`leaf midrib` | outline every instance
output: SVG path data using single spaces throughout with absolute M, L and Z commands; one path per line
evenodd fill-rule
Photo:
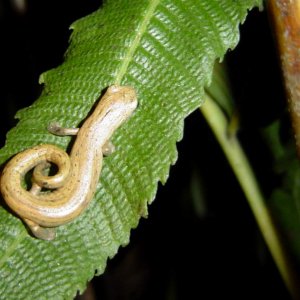
M 127 51 L 123 59 L 123 61 L 116 75 L 115 83 L 116 85 L 120 85 L 123 78 L 127 71 L 129 65 L 133 58 L 134 54 L 136 50 L 140 44 L 141 39 L 146 31 L 148 25 L 150 21 L 154 14 L 156 7 L 160 4 L 161 0 L 153 0 L 152 2 L 151 0 L 149 5 L 138 29 L 135 33 L 135 37 L 132 42 Z

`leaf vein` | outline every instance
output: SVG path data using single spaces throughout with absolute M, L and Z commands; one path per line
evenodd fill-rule
M 135 34 L 135 38 L 133 39 L 132 44 L 128 48 L 127 52 L 119 69 L 117 74 L 116 75 L 115 84 L 120 85 L 123 78 L 133 57 L 135 52 L 139 45 L 142 37 L 146 31 L 148 25 L 150 21 L 154 14 L 156 8 L 159 4 L 161 0 L 152 0 L 154 1 L 150 1 L 150 3 L 143 20 L 141 23 L 139 28 Z

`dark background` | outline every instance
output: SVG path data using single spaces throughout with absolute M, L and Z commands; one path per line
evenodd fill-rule
M 253 218 L 252 214 L 235 178 L 210 130 L 198 110 L 186 119 L 184 139 L 178 145 L 179 158 L 176 165 L 172 167 L 169 179 L 165 186 L 159 186 L 156 199 L 149 209 L 148 220 L 142 219 L 138 228 L 132 231 L 131 242 L 127 247 L 121 248 L 117 256 L 109 262 L 105 274 L 92 280 L 86 299 L 109 299 L 216 299 L 220 298 L 239 299 L 290 299 Z M 99 4 L 97 0 L 28 1 L 26 10 L 22 12 L 15 9 L 9 1 L 0 1 L 0 70 L 1 82 L 0 91 L 2 112 L 1 120 L 1 145 L 4 145 L 5 133 L 16 123 L 13 117 L 17 110 L 30 104 L 38 97 L 41 88 L 38 83 L 39 74 L 61 63 L 67 46 L 70 33 L 68 26 L 78 18 L 86 15 L 98 8 Z M 265 196 L 269 196 L 274 184 L 270 155 L 259 134 L 260 129 L 282 114 L 284 107 L 284 96 L 281 81 L 280 72 L 266 13 L 255 10 L 250 13 L 245 24 L 241 28 L 241 41 L 235 50 L 228 53 L 227 57 L 235 98 L 242 117 L 240 137 L 244 144 L 264 190 Z

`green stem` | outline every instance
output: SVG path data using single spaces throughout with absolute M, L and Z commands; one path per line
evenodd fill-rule
M 205 102 L 201 109 L 203 115 L 214 133 L 228 160 L 238 180 L 252 210 L 255 218 L 267 245 L 272 256 L 285 283 L 287 288 L 295 300 L 296 299 L 300 299 L 300 293 L 294 270 L 293 270 L 287 254 L 280 240 L 279 234 L 273 222 L 269 212 L 265 204 L 264 198 L 261 192 L 252 169 L 242 148 L 238 140 L 235 135 L 229 135 L 228 132 L 229 123 L 223 112 L 214 100 L 207 94 L 206 96 Z

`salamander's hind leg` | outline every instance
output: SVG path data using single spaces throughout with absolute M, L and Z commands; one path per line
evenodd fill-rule
M 40 239 L 47 240 L 49 241 L 54 239 L 56 235 L 56 229 L 54 228 L 49 228 L 43 227 L 36 223 L 28 219 L 24 218 L 24 221 L 27 225 L 34 236 Z M 29 191 L 30 193 L 34 195 L 38 195 L 41 191 L 42 187 L 36 183 L 34 182 L 33 182 L 30 190 Z M 43 167 L 47 166 L 47 164 L 46 163 Z
M 24 219 L 25 223 L 27 224 L 31 231 L 34 236 L 40 239 L 46 240 L 49 241 L 54 239 L 56 235 L 56 230 L 55 228 L 51 228 L 43 227 L 28 219 Z
M 49 132 L 55 135 L 63 136 L 76 135 L 78 134 L 79 128 L 67 128 L 61 127 L 57 122 L 53 122 L 49 124 L 47 128 Z
M 106 156 L 110 155 L 111 154 L 115 151 L 115 147 L 112 143 L 111 141 L 107 141 L 103 146 L 102 149 L 102 153 Z

